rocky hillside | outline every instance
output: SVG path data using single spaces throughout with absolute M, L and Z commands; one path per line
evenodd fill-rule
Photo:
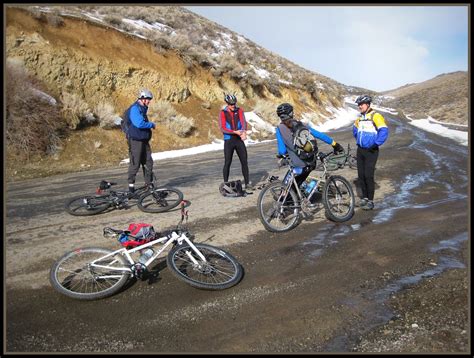
M 274 111 L 277 104 L 286 101 L 295 104 L 297 114 L 311 113 L 310 119 L 317 124 L 330 114 L 328 108 L 340 107 L 347 87 L 326 77 L 304 69 L 260 47 L 244 37 L 177 6 L 80 6 L 8 6 L 6 10 L 6 33 L 7 85 L 10 93 L 7 97 L 7 178 L 11 179 L 40 175 L 112 165 L 127 157 L 127 148 L 121 132 L 115 123 L 120 115 L 135 99 L 137 91 L 144 87 L 152 90 L 156 96 L 149 111 L 151 119 L 160 121 L 152 145 L 154 151 L 184 148 L 207 143 L 221 136 L 216 123 L 217 114 L 223 103 L 223 92 L 234 92 L 245 111 L 254 111 L 270 124 L 277 121 Z M 255 139 L 271 137 L 271 133 L 255 129 L 253 135 Z M 27 133 L 28 126 L 34 127 Z
M 430 116 L 434 119 L 442 122 L 468 125 L 470 122 L 468 115 L 469 84 L 468 73 L 464 71 L 452 72 L 454 73 L 443 74 L 422 83 L 409 84 L 396 89 L 384 92 L 379 94 L 379 101 L 383 106 L 397 109 L 401 113 L 408 115 L 413 119 L 417 119 L 426 118 Z

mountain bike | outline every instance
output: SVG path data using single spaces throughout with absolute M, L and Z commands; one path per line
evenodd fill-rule
M 149 213 L 158 213 L 168 211 L 178 206 L 182 201 L 184 196 L 182 192 L 175 188 L 155 187 L 155 177 L 153 174 L 153 184 L 139 187 L 135 189 L 134 194 L 127 191 L 111 190 L 111 187 L 117 183 L 104 180 L 100 182 L 95 194 L 78 196 L 71 199 L 65 204 L 65 208 L 68 213 L 75 216 L 85 216 L 94 215 L 105 211 L 110 208 L 121 209 L 129 208 L 129 200 L 137 200 L 137 206 L 141 211 Z
M 353 190 L 348 180 L 339 175 L 329 175 L 327 167 L 327 160 L 331 153 L 319 153 L 314 159 L 321 161 L 322 173 L 317 176 L 309 175 L 305 182 L 298 186 L 295 177 L 301 173 L 301 169 L 290 165 L 287 155 L 280 160 L 280 166 L 290 166 L 282 182 L 273 177 L 273 181 L 266 185 L 260 193 L 257 202 L 259 218 L 266 230 L 273 232 L 284 232 L 293 229 L 300 223 L 302 218 L 311 217 L 316 211 L 321 209 L 321 200 L 325 211 L 326 217 L 335 222 L 343 222 L 348 220 L 354 215 L 355 199 Z M 312 168 L 317 167 L 314 162 Z
M 152 264 L 164 250 L 169 249 L 166 259 L 167 266 L 175 277 L 196 288 L 210 290 L 221 290 L 229 288 L 237 284 L 243 276 L 243 268 L 231 254 L 219 248 L 206 244 L 194 242 L 195 237 L 183 224 L 183 213 L 181 221 L 175 228 L 158 233 L 139 246 L 126 246 L 117 250 L 95 247 L 79 248 L 65 254 L 53 264 L 49 276 L 51 284 L 57 291 L 69 297 L 81 300 L 93 300 L 108 297 L 115 294 L 125 287 L 130 280 L 147 278 Z M 126 235 L 130 242 L 136 243 L 136 238 L 127 231 L 104 227 L 103 232 L 104 237 L 118 239 Z M 133 258 L 145 252 L 153 247 L 152 252 L 144 261 Z
M 342 169 L 347 166 L 351 169 L 357 169 L 357 159 L 355 155 L 351 154 L 351 148 L 349 143 L 347 149 L 344 153 L 338 154 L 330 153 L 326 161 L 326 171 L 332 171 Z M 317 166 L 316 166 L 315 170 L 324 170 L 322 162 L 318 162 Z

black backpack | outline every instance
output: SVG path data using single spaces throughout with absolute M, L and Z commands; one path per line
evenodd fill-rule
M 234 181 L 224 182 L 220 185 L 219 190 L 222 195 L 226 197 L 238 197 L 245 196 L 246 193 L 243 189 L 242 185 L 241 180 L 236 180 L 238 181 Z
M 120 122 L 121 129 L 125 134 L 128 139 L 128 134 L 130 126 L 130 122 L 129 115 L 128 116 L 129 109 L 127 109 L 123 114 L 122 116 L 121 123 Z

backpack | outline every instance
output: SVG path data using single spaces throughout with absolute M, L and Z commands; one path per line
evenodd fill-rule
M 318 151 L 317 141 L 311 133 L 309 129 L 300 122 L 296 122 L 293 126 L 292 130 L 293 132 L 293 143 L 297 154 L 299 158 L 306 162 L 311 162 L 315 160 L 315 155 Z
M 129 109 L 127 109 L 123 114 L 122 116 L 121 123 L 120 122 L 121 129 L 125 134 L 128 139 L 128 134 L 130 126 L 130 120 L 128 114 Z
M 122 234 L 118 239 L 122 246 L 130 247 L 134 247 L 142 245 L 154 239 L 156 235 L 155 231 L 152 225 L 144 223 L 131 223 L 128 228 L 127 231 Z M 129 237 L 126 232 L 128 232 L 135 237 L 133 238 Z
M 245 196 L 246 193 L 243 189 L 242 184 L 240 180 L 236 180 L 238 181 L 234 181 L 224 182 L 220 185 L 219 190 L 222 195 L 226 197 L 238 197 Z

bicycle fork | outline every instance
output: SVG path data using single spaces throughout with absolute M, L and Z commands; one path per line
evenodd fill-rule
M 185 253 L 192 262 L 194 267 L 197 267 L 198 269 L 202 269 L 202 262 L 206 263 L 207 261 L 205 257 L 196 247 L 192 242 L 187 236 L 182 234 L 180 238 L 179 237 L 178 242 L 186 241 L 186 242 L 199 257 L 202 261 L 201 262 L 197 261 L 195 257 L 192 254 L 190 250 L 186 250 Z

